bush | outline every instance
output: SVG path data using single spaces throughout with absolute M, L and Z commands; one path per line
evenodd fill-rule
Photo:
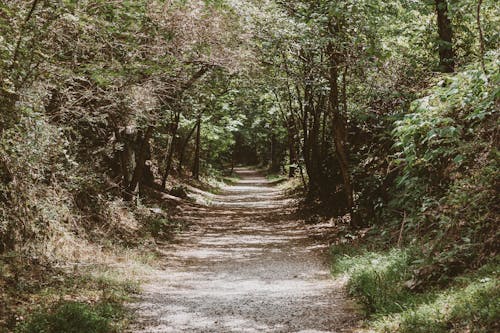
M 16 333 L 107 333 L 118 332 L 116 328 L 113 326 L 112 321 L 119 318 L 123 315 L 123 308 L 116 303 L 110 302 L 103 302 L 93 306 L 85 303 L 69 301 L 62 301 L 49 310 L 42 310 L 33 315 L 28 322 L 22 325 L 16 329 Z
M 497 220 L 497 186 L 499 154 L 495 140 L 498 126 L 498 108 L 500 75 L 498 71 L 498 54 L 491 54 L 486 61 L 487 75 L 476 63 L 453 75 L 440 77 L 441 81 L 428 90 L 426 96 L 414 101 L 404 118 L 395 122 L 396 127 L 393 132 L 395 154 L 391 163 L 400 171 L 392 190 L 392 198 L 386 211 L 399 212 L 405 219 L 403 234 L 408 242 L 427 242 L 426 259 L 430 269 L 422 270 L 418 277 L 418 283 L 428 286 L 445 285 L 454 277 L 471 268 L 476 268 L 486 263 L 489 258 L 496 253 L 494 244 L 498 241 L 499 231 Z
M 333 270 L 334 274 L 346 274 L 348 278 L 348 291 L 360 302 L 371 317 L 370 328 L 374 328 L 376 332 L 396 333 L 433 333 L 456 332 L 498 332 L 500 328 L 498 321 L 500 314 L 500 284 L 498 278 L 498 262 L 493 261 L 473 273 L 464 274 L 452 280 L 449 288 L 428 288 L 424 291 L 418 292 L 409 288 L 417 268 L 427 267 L 418 252 L 413 249 L 393 249 L 385 252 L 363 251 L 354 251 L 348 247 L 342 246 L 331 249 L 335 256 Z
M 498 321 L 500 314 L 500 286 L 497 280 L 489 278 L 470 279 L 465 286 L 455 287 L 439 292 L 435 300 L 425 303 L 396 315 L 384 318 L 376 325 L 382 332 L 423 333 L 468 332 L 497 332 L 500 328 Z
M 169 233 L 170 230 L 172 225 L 168 219 L 166 218 L 152 218 L 148 220 L 147 225 L 147 231 L 154 237 L 158 237 Z
M 72 200 L 70 193 L 69 183 L 75 180 L 77 172 L 77 165 L 67 151 L 69 143 L 63 134 L 62 130 L 49 123 L 47 118 L 31 109 L 25 109 L 19 123 L 3 132 L 0 138 L 0 253 L 21 248 L 26 245 L 33 247 L 36 242 L 42 240 L 51 233 L 53 224 L 64 222 L 71 218 Z
M 188 192 L 186 187 L 182 185 L 180 185 L 172 188 L 169 192 L 169 194 L 180 198 L 185 199 L 188 197 Z
M 411 297 L 411 293 L 405 286 L 405 282 L 411 279 L 412 275 L 412 262 L 415 257 L 411 250 L 406 250 L 394 249 L 386 253 L 378 252 L 365 252 L 355 256 L 345 255 L 334 263 L 334 270 L 338 273 L 347 273 L 349 276 L 348 289 L 350 294 L 354 296 L 362 303 L 368 314 L 384 314 L 398 312 L 407 308 L 419 301 L 418 298 Z

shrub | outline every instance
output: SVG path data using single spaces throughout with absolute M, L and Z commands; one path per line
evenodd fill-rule
M 452 331 L 465 332 L 499 332 L 498 319 L 500 315 L 500 286 L 497 280 L 487 278 L 469 280 L 465 287 L 455 287 L 439 292 L 435 300 L 417 306 L 404 311 L 399 314 L 383 318 L 376 325 L 382 332 L 423 333 L 443 333 Z
M 121 306 L 116 303 L 110 302 L 103 302 L 93 306 L 85 303 L 69 301 L 62 301 L 49 310 L 44 309 L 34 314 L 27 322 L 16 329 L 16 333 L 80 333 L 84 332 L 89 333 L 107 333 L 118 332 L 112 323 L 113 319 L 119 319 L 123 314 L 123 310 Z
M 50 234 L 52 224 L 66 221 L 71 218 L 72 200 L 68 183 L 75 180 L 77 165 L 68 152 L 69 141 L 63 135 L 62 130 L 50 124 L 44 116 L 31 109 L 25 109 L 19 123 L 3 132 L 0 139 L 0 253 L 21 248 L 26 245 L 32 246 Z
M 182 185 L 180 185 L 172 188 L 169 192 L 169 194 L 180 198 L 185 199 L 188 197 L 188 192 L 186 187 Z
M 150 234 L 154 237 L 158 237 L 164 235 L 164 234 L 168 234 L 171 228 L 171 224 L 168 219 L 164 218 L 150 218 L 147 223 L 147 229 Z

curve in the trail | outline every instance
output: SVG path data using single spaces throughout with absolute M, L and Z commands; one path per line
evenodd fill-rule
M 304 223 L 294 217 L 291 201 L 275 186 L 256 171 L 239 167 L 236 171 L 241 179 L 237 184 L 225 188 L 223 193 L 210 197 L 210 205 L 186 208 L 182 217 L 194 225 L 179 237 L 179 241 L 162 249 L 165 269 L 157 273 L 149 284 L 145 286 L 140 302 L 136 305 L 139 321 L 134 327 L 133 333 L 158 332 L 292 332 L 311 333 L 334 332 L 350 332 L 356 320 L 353 305 L 345 298 L 342 288 L 342 283 L 330 277 L 326 248 L 309 237 Z

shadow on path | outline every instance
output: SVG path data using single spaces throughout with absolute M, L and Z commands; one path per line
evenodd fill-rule
M 294 216 L 292 201 L 270 182 L 257 172 L 246 168 L 237 168 L 237 172 L 241 179 L 237 184 L 225 187 L 221 194 L 211 196 L 211 206 L 195 206 L 185 208 L 182 217 L 194 225 L 179 237 L 177 242 L 162 248 L 164 270 L 156 272 L 150 283 L 145 286 L 140 301 L 134 305 L 139 318 L 132 331 L 136 333 L 159 332 L 291 332 L 311 333 L 332 332 L 350 332 L 357 320 L 353 304 L 346 299 L 342 289 L 343 283 L 330 277 L 326 247 L 310 238 L 303 223 Z

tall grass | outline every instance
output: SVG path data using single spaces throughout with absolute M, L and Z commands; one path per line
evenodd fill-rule
M 348 276 L 348 292 L 362 304 L 368 317 L 368 325 L 377 332 L 424 333 L 459 332 L 500 332 L 499 320 L 500 316 L 500 284 L 498 278 L 498 265 L 491 263 L 475 273 L 471 273 L 458 277 L 447 288 L 430 288 L 421 293 L 410 289 L 414 269 L 421 263 L 418 252 L 413 249 L 393 249 L 386 251 L 360 251 L 356 253 L 339 248 L 333 248 L 334 260 L 332 272 L 337 275 L 342 274 Z

